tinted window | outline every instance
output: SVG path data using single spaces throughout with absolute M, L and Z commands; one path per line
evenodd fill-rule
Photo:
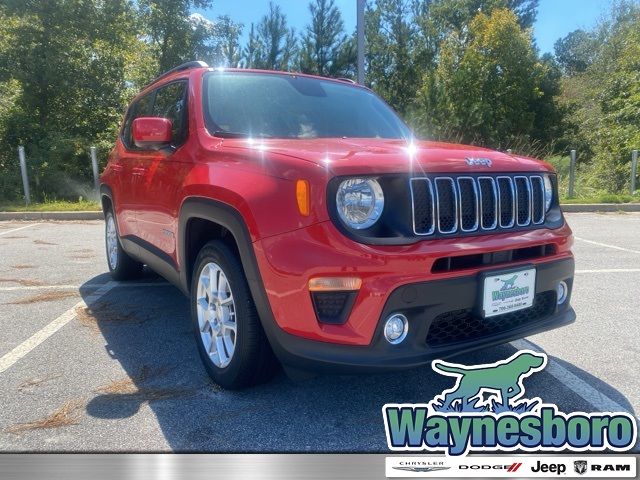
M 225 132 L 257 137 L 298 138 L 338 138 L 343 137 L 366 138 L 411 138 L 411 132 L 392 110 L 374 94 L 363 88 L 339 82 L 287 75 L 237 73 L 233 72 L 211 72 L 205 76 L 203 98 L 207 128 L 211 132 Z
M 173 129 L 173 138 L 172 145 L 177 146 L 182 144 L 186 138 L 187 132 L 186 123 L 187 119 L 186 114 L 186 82 L 176 82 L 163 87 L 157 90 L 154 104 L 151 116 L 166 118 L 172 121 Z
M 148 116 L 151 114 L 154 91 L 137 100 L 134 104 L 132 104 L 127 112 L 127 115 L 124 122 L 122 134 L 124 143 L 127 148 L 134 148 L 133 142 L 131 136 L 131 128 L 133 120 L 139 117 Z

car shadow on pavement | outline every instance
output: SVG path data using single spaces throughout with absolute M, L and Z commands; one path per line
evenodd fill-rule
M 157 286 L 148 286 L 148 282 L 162 282 L 151 273 L 145 273 L 145 286 L 136 287 L 135 282 L 112 289 L 87 311 L 104 340 L 107 354 L 120 363 L 127 375 L 99 388 L 87 406 L 87 413 L 95 418 L 124 420 L 138 414 L 145 403 L 151 408 L 166 441 L 173 451 L 192 452 L 387 452 L 381 408 L 385 403 L 426 403 L 453 384 L 454 379 L 434 373 L 429 366 L 397 373 L 353 376 L 320 376 L 296 384 L 280 371 L 271 382 L 240 392 L 226 391 L 211 382 L 200 362 L 190 324 L 187 299 L 175 287 L 162 283 Z M 591 405 L 548 373 L 535 374 L 525 380 L 526 396 L 539 396 L 547 403 L 557 403 L 562 411 L 592 411 Z M 452 360 L 467 364 L 483 364 L 507 358 L 515 352 L 513 345 L 507 344 L 472 353 Z M 632 408 L 628 401 L 611 386 L 572 365 L 562 365 L 632 413 Z M 100 276 L 88 281 L 81 289 L 82 296 L 87 297 L 104 278 Z M 145 442 L 132 440 L 122 445 L 122 451 L 133 451 Z

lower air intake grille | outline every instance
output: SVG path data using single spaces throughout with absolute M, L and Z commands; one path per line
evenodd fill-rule
M 357 296 L 357 292 L 349 291 L 337 291 L 333 292 L 311 292 L 312 300 L 318 321 L 327 324 L 344 324 L 347 320 Z
M 442 314 L 434 319 L 428 332 L 426 342 L 430 347 L 437 347 L 464 342 L 510 331 L 529 323 L 545 318 L 554 312 L 556 305 L 556 294 L 553 290 L 536 294 L 533 306 L 527 309 L 507 314 L 486 318 L 475 315 L 471 309 L 456 310 Z

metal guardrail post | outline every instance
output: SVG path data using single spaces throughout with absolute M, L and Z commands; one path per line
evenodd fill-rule
M 26 205 L 30 205 L 31 201 L 30 198 L 30 194 L 27 169 L 24 147 L 19 145 L 18 151 L 21 173 L 23 185 L 25 201 Z
M 573 198 L 574 196 L 575 179 L 576 157 L 576 150 L 571 150 L 571 155 L 570 166 L 569 177 L 568 198 Z
M 97 150 L 95 146 L 90 147 L 90 151 L 94 181 L 94 187 L 97 194 L 99 191 L 99 174 L 98 169 Z
M 638 157 L 638 150 L 632 150 L 631 176 L 630 189 L 630 193 L 633 195 L 636 190 L 636 179 L 637 175 Z

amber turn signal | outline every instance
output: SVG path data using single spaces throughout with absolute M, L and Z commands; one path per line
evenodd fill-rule
M 306 180 L 296 180 L 296 195 L 298 208 L 301 215 L 306 216 L 310 216 L 310 195 L 309 182 Z
M 324 291 L 356 291 L 360 289 L 362 284 L 362 279 L 355 277 L 317 277 L 319 278 L 314 278 L 309 281 L 309 290 L 313 292 Z

